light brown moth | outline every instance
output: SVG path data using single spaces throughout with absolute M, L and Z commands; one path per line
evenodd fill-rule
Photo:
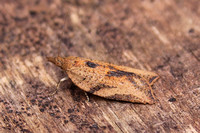
M 125 101 L 137 103 L 152 104 L 156 101 L 151 86 L 159 77 L 156 73 L 130 68 L 128 67 L 115 65 L 95 60 L 92 60 L 84 58 L 70 56 L 68 57 L 47 57 L 49 61 L 62 68 L 66 72 L 68 76 L 76 86 L 85 91 L 93 94 L 98 96 L 110 99 Z

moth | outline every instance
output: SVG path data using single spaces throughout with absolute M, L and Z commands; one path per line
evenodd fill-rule
M 68 57 L 47 57 L 48 60 L 58 66 L 66 72 L 68 76 L 76 86 L 85 91 L 104 98 L 117 100 L 130 102 L 137 103 L 151 104 L 155 103 L 155 97 L 153 91 L 151 87 L 153 84 L 159 77 L 156 73 L 137 69 L 129 68 L 131 67 L 120 66 L 100 61 L 83 58 L 79 57 L 70 56 Z

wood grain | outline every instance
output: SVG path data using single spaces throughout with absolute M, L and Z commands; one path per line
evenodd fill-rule
M 26 0 L 1 0 L 0 3 L 0 132 L 59 132 L 131 132 L 167 132 L 191 132 L 196 133 L 200 132 L 200 40 L 200 1 L 196 0 L 181 0 L 183 1 L 165 0 L 161 1 L 155 0 L 122 0 L 92 1 L 84 0 L 80 1 L 72 0 L 54 0 L 50 1 L 46 0 L 40 1 L 34 0 L 30 1 Z M 90 102 L 87 101 L 83 91 L 74 85 L 70 86 L 70 81 L 66 82 L 62 84 L 58 93 L 52 97 L 48 95 L 55 91 L 57 82 L 66 75 L 63 71 L 46 61 L 46 56 L 57 56 L 58 52 L 62 56 L 78 56 L 112 63 L 155 72 L 160 75 L 160 79 L 153 86 L 154 92 L 157 98 L 157 103 L 152 105 L 135 104 L 110 100 L 90 95 Z

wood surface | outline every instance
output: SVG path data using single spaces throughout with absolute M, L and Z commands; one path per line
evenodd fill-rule
M 44 133 L 83 132 L 96 132 L 149 133 L 175 133 L 179 132 L 184 133 L 196 133 L 200 132 L 200 0 L 194 0 L 93 0 L 28 0 L 1 0 L 0 3 L 0 132 L 31 132 L 36 133 L 40 132 Z M 50 96 L 55 90 L 57 83 L 60 79 L 67 76 L 65 72 L 47 61 L 46 56 L 57 56 L 58 52 L 62 56 L 76 56 L 88 58 L 155 72 L 160 75 L 160 79 L 154 84 L 153 89 L 158 102 L 152 105 L 137 104 L 110 100 L 89 94 L 90 100 L 89 103 L 83 91 L 74 85 L 70 86 L 70 81 L 62 83 L 57 94 Z

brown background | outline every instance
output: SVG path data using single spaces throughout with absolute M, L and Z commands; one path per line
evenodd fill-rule
M 200 0 L 96 0 L 92 1 L 88 0 L 0 0 L 0 132 L 86 132 L 163 132 L 191 132 L 195 133 L 200 132 L 200 5 Z M 157 103 L 153 105 L 136 104 L 124 102 L 114 101 L 98 97 L 90 94 L 90 102 L 87 101 L 83 91 L 76 86 L 68 87 L 66 82 L 62 84 L 58 93 L 53 97 L 48 96 L 55 90 L 58 81 L 67 75 L 63 71 L 46 60 L 45 56 L 57 56 L 59 52 L 63 56 L 77 56 L 109 62 L 158 73 L 162 77 L 153 86 L 154 92 L 157 98 Z

